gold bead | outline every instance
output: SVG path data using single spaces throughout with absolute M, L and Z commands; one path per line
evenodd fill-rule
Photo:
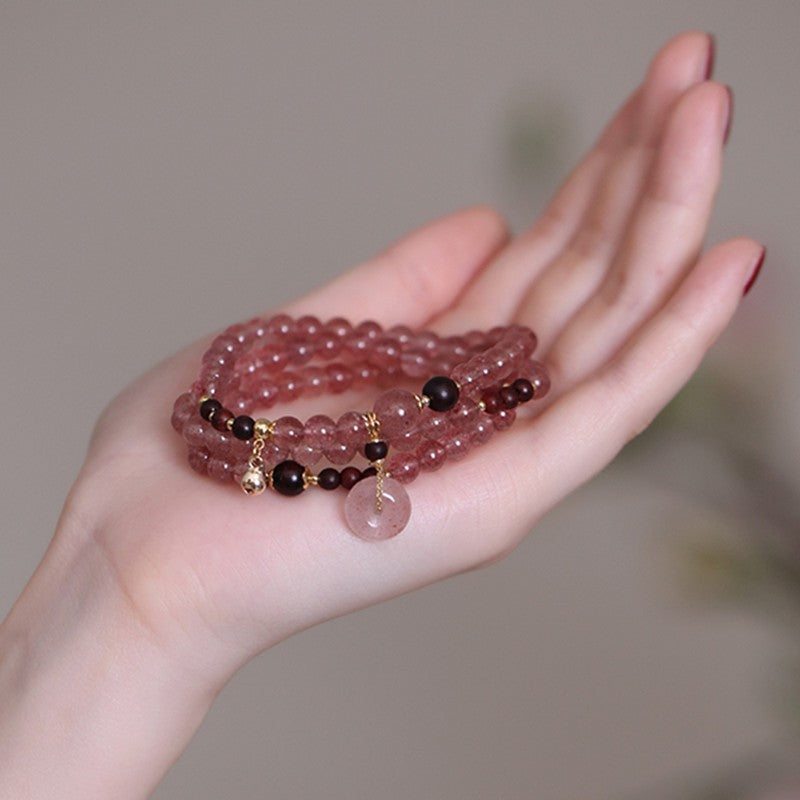
M 263 438 L 270 436 L 274 427 L 274 422 L 264 418 L 255 419 L 254 426 L 254 434 L 256 437 Z
M 267 481 L 262 471 L 257 469 L 250 468 L 242 476 L 240 484 L 244 492 L 249 495 L 258 495 L 264 492 L 267 487 Z

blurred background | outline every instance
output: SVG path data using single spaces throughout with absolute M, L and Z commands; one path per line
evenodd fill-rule
M 494 203 L 520 231 L 641 75 L 656 47 L 683 28 L 709 30 L 718 38 L 716 77 L 735 88 L 735 118 L 711 241 L 742 233 L 764 240 L 770 250 L 761 279 L 703 369 L 652 428 L 607 471 L 563 504 L 504 562 L 305 632 L 253 661 L 225 689 L 200 732 L 153 796 L 158 799 L 267 798 L 582 800 L 800 798 L 800 524 L 798 460 L 800 185 L 800 4 L 795 0 L 560 1 L 508 0 L 449 2 L 49 2 L 4 0 L 0 7 L 0 261 L 0 365 L 5 423 L 0 431 L 4 479 L 0 485 L 0 617 L 6 613 L 42 556 L 100 409 L 135 376 L 196 337 L 263 311 L 339 273 L 430 218 L 472 203 Z

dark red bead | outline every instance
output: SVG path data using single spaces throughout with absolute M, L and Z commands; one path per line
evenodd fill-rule
M 486 414 L 497 414 L 503 407 L 501 400 L 497 391 L 487 391 L 481 396 L 481 401 L 484 405 Z
M 508 409 L 514 409 L 519 403 L 519 397 L 516 390 L 513 386 L 503 386 L 498 393 L 503 408 Z
M 525 403 L 532 399 L 534 395 L 534 389 L 532 384 L 527 378 L 518 378 L 513 382 L 512 387 L 516 390 L 520 403 Z
M 327 490 L 332 490 L 337 488 L 341 482 L 341 476 L 338 470 L 334 468 L 329 467 L 320 471 L 317 477 L 317 483 L 320 488 Z
M 209 422 L 214 412 L 222 408 L 221 404 L 218 400 L 211 398 L 212 399 L 207 399 L 201 403 L 199 409 L 201 417 Z
M 358 483 L 362 476 L 361 470 L 355 467 L 349 466 L 341 470 L 340 477 L 340 483 L 342 487 L 349 490 Z
M 240 415 L 235 418 L 231 427 L 231 431 L 236 438 L 245 441 L 253 437 L 254 433 L 254 421 L 252 417 L 245 415 Z
M 388 446 L 386 442 L 378 440 L 380 441 L 371 441 L 365 444 L 364 449 L 364 454 L 368 461 L 373 462 L 381 460 L 385 458 L 388 452 Z
M 233 419 L 234 415 L 227 409 L 221 407 L 214 412 L 211 421 L 212 426 L 217 430 L 223 432 L 228 430 L 228 421 Z
M 422 394 L 429 398 L 429 406 L 432 410 L 441 412 L 452 409 L 458 401 L 459 397 L 459 391 L 458 386 L 454 380 L 445 376 L 434 376 L 426 382 L 422 390 Z
M 302 493 L 306 486 L 305 479 L 305 467 L 293 460 L 287 460 L 279 463 L 272 470 L 272 485 L 275 490 L 280 493 L 287 496 L 294 496 Z

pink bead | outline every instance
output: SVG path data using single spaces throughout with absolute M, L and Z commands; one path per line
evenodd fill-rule
M 207 451 L 203 449 L 190 449 L 188 452 L 188 463 L 192 469 L 201 474 L 207 474 L 207 470 L 209 455 Z
M 336 317 L 329 320 L 324 326 L 324 331 L 330 334 L 341 341 L 343 341 L 351 334 L 353 329 L 351 323 L 343 317 Z
M 530 380 L 534 387 L 534 399 L 539 399 L 545 396 L 549 392 L 551 385 L 550 378 L 546 368 L 540 361 L 530 360 L 524 366 L 520 374 Z
M 309 339 L 317 337 L 323 326 L 320 320 L 314 316 L 310 315 L 303 315 L 295 322 L 295 333 L 300 336 Z
M 373 321 L 366 321 L 359 324 L 346 339 L 346 349 L 355 357 L 361 359 L 372 350 L 373 344 L 376 338 L 382 334 L 382 327 Z
M 350 443 L 344 442 L 334 437 L 333 441 L 328 445 L 324 453 L 325 458 L 333 464 L 337 465 L 348 464 L 354 457 L 357 451 L 357 447 Z
M 223 458 L 218 458 L 210 457 L 208 461 L 207 470 L 209 476 L 222 481 L 228 481 L 232 479 L 232 472 L 234 465 L 233 461 Z
M 207 433 L 210 428 L 202 419 L 198 413 L 196 418 L 189 421 L 184 425 L 182 432 L 183 437 L 190 447 L 205 447 L 206 443 L 206 437 Z
M 490 418 L 496 430 L 500 431 L 509 428 L 514 422 L 516 415 L 516 411 L 512 409 L 508 410 L 503 410 L 490 416 Z
M 198 404 L 192 394 L 188 393 L 183 393 L 175 401 L 171 418 L 172 427 L 179 432 L 181 432 L 186 423 L 198 413 Z
M 328 375 L 324 369 L 312 366 L 305 369 L 302 374 L 302 395 L 306 397 L 317 397 L 327 392 L 329 387 Z
M 378 368 L 369 364 L 356 364 L 354 367 L 354 383 L 357 385 L 374 383 L 379 372 Z
M 261 378 L 251 384 L 244 381 L 242 387 L 243 391 L 249 391 L 253 399 L 252 408 L 257 409 L 265 409 L 271 407 L 278 399 L 280 392 L 279 387 L 275 380 L 268 378 Z
M 471 439 L 468 433 L 464 431 L 453 432 L 452 436 L 441 444 L 444 444 L 448 459 L 455 461 L 459 460 L 467 455 L 471 449 L 472 445 Z
M 282 452 L 291 453 L 298 447 L 303 437 L 304 427 L 301 421 L 295 417 L 291 416 L 284 416 L 277 419 L 274 424 L 272 435 L 268 441 L 271 442 L 276 449 Z
M 268 334 L 277 337 L 285 337 L 292 333 L 294 329 L 294 320 L 286 314 L 277 314 L 266 322 L 266 329 Z
M 352 369 L 345 365 L 337 362 L 326 366 L 325 369 L 331 393 L 338 394 L 346 391 L 352 386 L 355 377 Z
M 304 465 L 311 466 L 321 459 L 334 440 L 336 424 L 328 415 L 315 415 L 307 420 L 304 427 L 302 440 L 292 451 L 295 459 Z
M 380 435 L 388 440 L 401 436 L 409 431 L 419 422 L 420 412 L 418 403 L 413 393 L 400 389 L 391 389 L 382 393 L 376 400 L 373 409 L 380 423 Z
M 349 492 L 345 503 L 344 512 L 347 523 L 353 533 L 360 538 L 370 541 L 384 540 L 393 537 L 402 531 L 410 518 L 411 505 L 407 494 L 400 482 L 388 477 L 383 478 L 380 512 L 376 507 L 377 477 L 368 477 L 358 482 Z
M 449 421 L 452 427 L 462 430 L 471 430 L 474 426 L 479 417 L 483 416 L 483 412 L 480 409 L 477 403 L 469 398 L 462 398 L 451 412 Z
M 445 447 L 437 441 L 431 440 L 425 440 L 420 446 L 417 451 L 417 456 L 421 469 L 427 471 L 435 471 L 443 466 L 447 458 L 447 453 Z
M 475 421 L 473 427 L 467 432 L 470 437 L 472 444 L 476 446 L 483 444 L 488 441 L 495 432 L 495 428 L 491 418 L 485 414 L 481 414 L 480 418 Z
M 412 329 L 405 325 L 395 325 L 388 330 L 387 334 L 398 343 L 401 345 L 407 344 L 414 336 Z
M 366 424 L 363 415 L 354 411 L 344 413 L 338 420 L 337 424 L 335 438 L 339 441 L 355 450 L 360 447 L 370 439 L 366 431 Z
M 418 476 L 420 469 L 419 461 L 415 454 L 404 452 L 394 452 L 386 459 L 386 469 L 394 479 L 403 484 L 410 483 Z
M 383 370 L 400 368 L 401 349 L 396 340 L 387 336 L 382 336 L 375 341 L 369 359 L 371 363 Z
M 402 352 L 400 360 L 400 366 L 403 373 L 409 377 L 416 378 L 423 378 L 429 376 L 432 371 L 429 362 L 428 356 L 424 351 L 417 349 L 409 349 Z

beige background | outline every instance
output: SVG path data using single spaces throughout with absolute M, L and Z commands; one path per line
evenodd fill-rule
M 428 218 L 474 202 L 493 202 L 520 228 L 634 83 L 659 43 L 684 27 L 712 30 L 718 37 L 717 75 L 736 89 L 735 122 L 712 240 L 742 231 L 770 245 L 765 273 L 714 357 L 761 386 L 766 411 L 756 437 L 771 463 L 792 471 L 798 448 L 797 278 L 800 120 L 800 4 L 797 0 L 629 2 L 488 0 L 463 2 L 44 2 L 4 0 L 0 7 L 0 166 L 2 446 L 0 557 L 0 613 L 7 611 L 42 555 L 100 409 L 139 372 L 201 334 L 266 309 L 334 275 Z M 755 753 L 780 749 L 781 729 L 769 699 L 775 668 L 787 648 L 782 630 L 748 608 L 698 608 L 684 600 L 672 576 L 668 551 L 681 526 L 706 511 L 649 470 L 612 469 L 558 509 L 507 561 L 307 632 L 253 661 L 225 690 L 200 733 L 156 793 L 156 798 L 492 798 L 553 800 L 668 796 L 684 780 L 737 768 Z M 521 178 L 508 167 L 509 131 L 530 118 L 534 131 L 556 125 L 547 160 Z M 697 494 L 736 489 L 718 468 L 705 471 Z

